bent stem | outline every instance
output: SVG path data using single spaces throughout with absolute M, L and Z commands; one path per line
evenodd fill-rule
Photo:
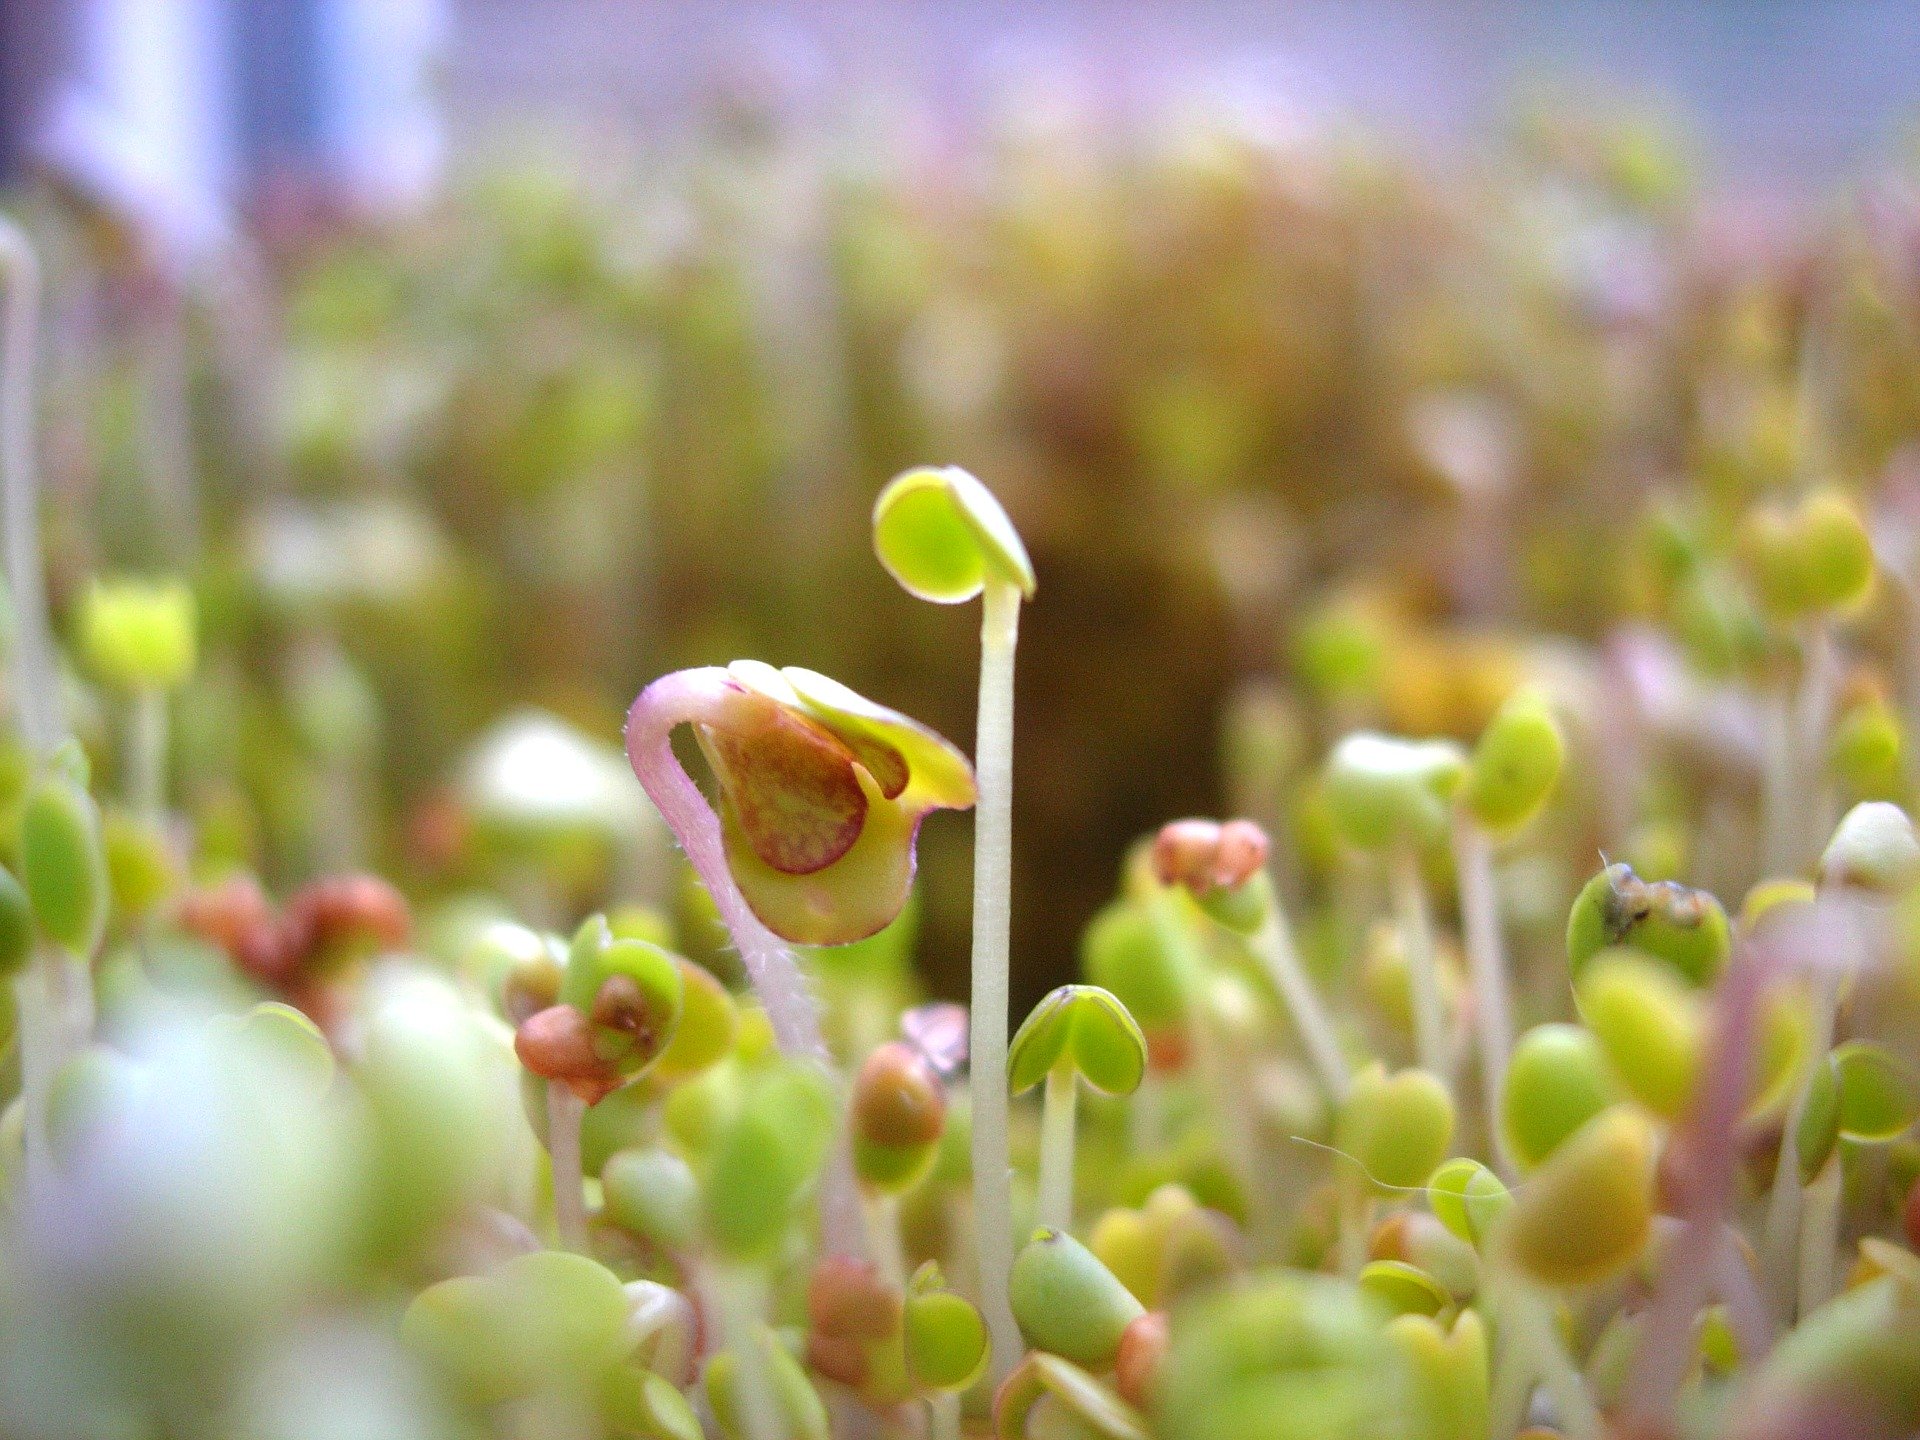
M 1498 1171 L 1510 1182 L 1515 1174 L 1498 1118 L 1513 1035 L 1506 966 L 1501 932 L 1491 838 L 1466 812 L 1457 810 L 1452 825 L 1452 839 L 1465 948 L 1468 960 L 1488 1132 Z
M 588 1254 L 581 1139 L 584 1104 L 566 1085 L 550 1079 L 547 1083 L 548 1134 L 556 1231 L 559 1247 L 582 1254 Z
M 1439 989 L 1434 940 L 1418 853 L 1411 844 L 1398 844 L 1391 854 L 1389 879 L 1394 909 L 1409 972 L 1419 1065 L 1444 1082 L 1448 1079 L 1444 1015 Z
M 1044 1090 L 1035 1224 L 1064 1232 L 1071 1228 L 1074 1174 L 1074 1157 L 1078 1080 L 1070 1060 L 1055 1065 L 1047 1074 Z
M 1013 684 L 1021 592 L 1014 582 L 990 578 L 983 591 L 982 640 L 975 764 L 978 797 L 975 815 L 975 833 L 970 1041 L 971 1142 L 980 1300 L 992 1343 L 992 1376 L 996 1386 L 1019 1360 L 1023 1347 L 1006 1290 L 1012 1263 L 1012 1209 L 1007 1128 L 1007 1048 L 1008 1044 Z
M 1336 1106 L 1346 1097 L 1351 1077 L 1332 1022 L 1304 969 L 1277 894 L 1250 943 L 1290 1014 L 1323 1089 Z

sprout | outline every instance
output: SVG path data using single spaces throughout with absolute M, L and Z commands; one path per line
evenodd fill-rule
M 1454 1128 L 1454 1106 L 1443 1084 L 1430 1073 L 1414 1068 L 1390 1074 L 1377 1062 L 1357 1074 L 1335 1128 L 1335 1144 L 1340 1151 L 1354 1159 L 1374 1186 L 1390 1191 L 1411 1189 L 1423 1186 L 1445 1156 Z
M 1097 1370 L 1112 1365 L 1127 1327 L 1144 1312 L 1142 1306 L 1095 1255 L 1066 1232 L 1043 1227 L 1036 1230 L 1017 1258 L 1010 1274 L 1009 1293 L 1014 1314 L 1027 1341 L 1033 1347 Z
M 1649 1237 L 1654 1205 L 1654 1133 L 1650 1122 L 1629 1107 L 1617 1106 L 1597 1114 L 1558 1147 L 1518 1193 L 1496 1237 L 1504 1252 L 1527 1276 L 1548 1287 L 1591 1284 L 1622 1271 L 1639 1257 Z
M 1537 1026 L 1522 1037 L 1511 1058 L 1499 1116 L 1508 1151 L 1526 1171 L 1543 1165 L 1559 1145 L 1617 1099 L 1616 1088 L 1600 1042 L 1588 1031 L 1577 1025 L 1554 1023 Z
M 1828 489 L 1808 494 L 1793 508 L 1755 506 L 1744 519 L 1739 538 L 1740 552 L 1748 577 L 1764 607 L 1778 619 L 1794 620 L 1814 613 L 1857 608 L 1869 595 L 1875 573 L 1871 538 L 1854 502 L 1839 491 Z
M 683 671 L 654 682 L 638 697 L 628 716 L 627 747 L 636 775 L 676 834 L 731 933 L 785 1049 L 824 1058 L 818 1025 L 791 954 L 782 942 L 841 944 L 873 934 L 900 912 L 913 877 L 915 840 L 920 820 L 933 808 L 966 808 L 974 799 L 973 779 L 963 756 L 932 732 L 811 671 L 738 662 L 730 667 Z M 672 754 L 670 734 L 681 723 L 691 724 L 720 786 L 717 817 Z
M 1895 897 L 1910 888 L 1920 876 L 1920 839 L 1916 839 L 1913 825 L 1903 810 L 1890 802 L 1878 801 L 1857 804 L 1843 817 L 1819 861 L 1823 885 L 1848 887 L 1884 897 Z
M 1011 1093 L 1020 1095 L 1045 1080 L 1037 1218 L 1044 1227 L 1063 1228 L 1071 1221 L 1077 1081 L 1081 1078 L 1103 1095 L 1130 1095 L 1144 1078 L 1147 1058 L 1146 1041 L 1125 1007 L 1110 993 L 1092 985 L 1070 985 L 1057 988 L 1041 1001 L 1023 1023 L 1008 1052 L 1008 1080 Z
M 1004 1294 L 1013 1238 L 1007 1140 L 1007 1093 L 1004 1086 L 1008 1026 L 1013 688 L 1020 605 L 1035 592 L 1035 572 L 1020 537 L 995 496 L 972 475 L 952 466 L 909 470 L 892 481 L 876 499 L 873 515 L 874 548 L 882 563 L 910 594 L 938 603 L 955 604 L 982 596 L 982 643 L 976 747 L 980 800 L 976 818 L 970 1051 L 971 1133 L 976 1230 L 983 1305 L 994 1340 L 993 1375 L 1003 1380 L 1017 1358 L 1017 1339 Z
M 1592 877 L 1577 896 L 1569 916 L 1566 942 L 1569 962 L 1577 981 L 1585 965 L 1605 948 L 1625 945 L 1671 965 L 1679 974 L 1697 986 L 1707 986 L 1719 975 L 1730 953 L 1731 941 L 1725 911 L 1713 895 L 1672 881 L 1644 882 L 1627 864 L 1615 862 Z
M 1448 1325 L 1444 1317 L 1402 1312 L 1386 1326 L 1386 1335 L 1404 1359 L 1409 1389 L 1404 1402 L 1415 1433 L 1433 1440 L 1476 1440 L 1489 1433 L 1490 1415 L 1488 1337 L 1485 1323 L 1476 1311 L 1461 1311 Z

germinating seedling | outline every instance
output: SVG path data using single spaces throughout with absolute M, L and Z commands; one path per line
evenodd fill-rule
M 934 603 L 955 604 L 982 598 L 982 644 L 975 763 L 980 788 L 975 829 L 970 1078 L 975 1227 L 983 1306 L 994 1341 L 993 1374 L 998 1382 L 1018 1359 L 1018 1341 L 1003 1292 L 1011 1264 L 1012 1210 L 1008 1161 L 1006 1068 L 1009 1002 L 1013 684 L 1020 606 L 1035 593 L 1035 575 L 1025 547 L 997 499 L 975 477 L 956 467 L 911 469 L 891 482 L 876 500 L 873 515 L 874 548 L 882 563 L 909 593 Z

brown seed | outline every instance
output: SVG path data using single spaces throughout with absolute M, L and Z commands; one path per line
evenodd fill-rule
M 600 1087 L 596 1099 L 618 1084 L 618 1078 L 595 1051 L 591 1024 L 579 1011 L 568 1005 L 554 1005 L 531 1016 L 515 1032 L 515 1052 L 527 1069 L 542 1078 L 564 1082 L 585 1098 L 586 1091 Z
M 1199 818 L 1187 818 L 1170 822 L 1162 826 L 1155 839 L 1152 852 L 1152 866 L 1156 878 L 1163 886 L 1183 885 L 1196 890 L 1210 888 L 1221 839 L 1221 826 L 1215 821 Z
M 855 1079 L 853 1102 L 854 1122 L 860 1136 L 871 1144 L 895 1147 L 926 1145 L 938 1140 L 944 1128 L 945 1091 L 930 1065 L 920 1053 L 902 1042 L 889 1042 L 872 1051 Z
M 1168 1318 L 1163 1311 L 1148 1311 L 1132 1320 L 1122 1333 L 1115 1362 L 1115 1381 L 1121 1397 L 1136 1407 L 1144 1409 L 1149 1406 L 1154 1385 L 1169 1343 Z
M 883 1282 L 874 1265 L 842 1256 L 828 1256 L 817 1263 L 809 1280 L 807 1302 L 812 1331 L 841 1339 L 882 1340 L 896 1333 L 901 1323 L 904 1301 L 899 1292 Z

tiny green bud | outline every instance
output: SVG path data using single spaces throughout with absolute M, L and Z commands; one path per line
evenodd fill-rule
M 196 622 L 194 596 L 184 583 L 171 579 L 152 582 L 132 580 L 95 581 L 80 604 L 80 647 L 90 667 L 102 680 L 125 689 L 175 690 L 191 676 L 196 662 Z
M 84 788 L 65 776 L 49 771 L 29 789 L 21 816 L 21 877 L 41 930 L 56 943 L 83 957 L 92 956 L 106 928 L 110 898 L 110 887 L 98 809 Z
M 1125 1006 L 1110 992 L 1091 985 L 1064 985 L 1049 993 L 1030 1013 L 1010 1043 L 1008 1059 L 1010 1089 L 1017 1095 L 1040 1083 L 1054 1067 L 1066 1062 L 1093 1088 L 1108 1095 L 1130 1095 L 1144 1077 L 1147 1058 L 1146 1041 Z
M 1035 573 L 1022 541 L 998 500 L 976 477 L 957 467 L 911 469 L 892 480 L 877 497 L 872 516 L 874 550 L 882 564 L 904 589 L 918 598 L 944 604 L 963 603 L 978 594 L 989 579 L 1011 582 L 1029 599 L 1035 591 Z
M 1392 1315 L 1435 1316 L 1452 1304 L 1452 1293 L 1432 1276 L 1408 1262 L 1392 1259 L 1373 1260 L 1363 1267 L 1358 1277 L 1360 1289 L 1378 1298 Z
M 582 926 L 571 947 L 560 990 L 560 1002 L 578 1011 L 590 1021 L 594 1051 L 600 1060 L 629 1078 L 650 1067 L 667 1048 L 679 1020 L 685 992 L 679 958 L 645 941 L 612 938 L 603 917 L 594 916 Z
M 1651 1121 L 1630 1107 L 1618 1106 L 1598 1114 L 1558 1148 L 1518 1192 L 1500 1231 L 1507 1254 L 1539 1283 L 1554 1286 L 1592 1283 L 1623 1270 L 1639 1256 L 1650 1234 L 1654 1204 L 1655 1139 Z
M 1564 742 L 1544 697 L 1534 689 L 1522 689 L 1508 699 L 1487 726 L 1474 750 L 1461 791 L 1461 801 L 1481 824 L 1495 831 L 1509 831 L 1523 825 L 1545 804 L 1558 780 L 1564 759 Z
M 1920 1116 L 1920 1078 L 1886 1047 L 1857 1039 L 1838 1046 L 1832 1056 L 1837 1092 L 1837 1122 L 1840 1135 L 1856 1143 L 1883 1143 L 1901 1136 Z
M 1874 695 L 1849 708 L 1836 723 L 1828 748 L 1828 765 L 1850 797 L 1865 800 L 1888 800 L 1900 794 L 1904 775 L 1904 733 L 1898 712 L 1883 698 Z
M 154 824 L 121 810 L 111 809 L 102 815 L 101 842 L 107 868 L 114 912 L 124 917 L 144 917 L 154 911 L 177 885 L 176 868 L 164 834 Z
M 1855 805 L 1841 820 L 1823 854 L 1820 867 L 1823 885 L 1851 887 L 1889 898 L 1904 892 L 1920 877 L 1920 842 L 1906 813 L 1891 802 L 1871 801 Z
M 1599 1042 L 1613 1070 L 1634 1098 L 1665 1120 L 1676 1120 L 1692 1098 L 1701 1063 L 1704 1021 L 1699 994 L 1686 986 L 1669 968 L 1629 950 L 1613 950 L 1598 955 L 1582 973 L 1576 988 L 1581 1019 Z
M 1562 1142 L 1619 1097 L 1600 1043 L 1588 1030 L 1576 1025 L 1551 1022 L 1528 1031 L 1516 1045 L 1509 1062 L 1502 1099 L 1501 1127 L 1516 1162 L 1529 1171 L 1542 1164 Z
M 1627 864 L 1615 862 L 1592 877 L 1582 889 L 1571 910 L 1567 930 L 1567 954 L 1576 980 L 1586 963 L 1603 949 L 1622 944 L 1669 963 L 1694 985 L 1706 986 L 1720 973 L 1731 950 L 1731 937 L 1724 909 L 1712 894 L 1671 881 L 1645 882 Z
M 1465 777 L 1466 761 L 1458 746 L 1448 741 L 1409 741 L 1367 732 L 1347 736 L 1335 747 L 1325 771 L 1325 800 L 1336 827 L 1348 844 L 1363 850 L 1383 850 L 1400 843 L 1426 844 L 1445 832 L 1449 801 Z
M 1145 1308 L 1088 1248 L 1063 1231 L 1038 1229 L 1014 1261 L 1009 1280 L 1009 1300 L 1022 1334 L 1032 1346 L 1096 1370 L 1112 1365 L 1125 1329 Z
M 925 1389 L 958 1392 L 970 1387 L 985 1370 L 991 1347 L 983 1316 L 972 1302 L 947 1288 L 937 1265 L 930 1261 L 913 1276 L 904 1305 L 904 1343 L 908 1372 L 915 1384 Z
M 677 1155 L 660 1148 L 630 1148 L 615 1152 L 600 1172 L 606 1219 L 628 1232 L 670 1252 L 688 1252 L 697 1242 L 701 1216 L 699 1183 L 690 1166 Z
M 1443 1082 L 1427 1071 L 1409 1068 L 1391 1075 L 1376 1061 L 1357 1074 L 1340 1112 L 1334 1134 L 1336 1148 L 1355 1160 L 1375 1184 L 1390 1190 L 1415 1188 L 1423 1185 L 1446 1155 L 1452 1136 L 1455 1117 L 1453 1102 Z
M 1481 1162 L 1467 1157 L 1458 1157 L 1447 1161 L 1434 1171 L 1427 1183 L 1428 1201 L 1434 1215 L 1453 1235 L 1475 1247 L 1482 1246 L 1499 1220 L 1512 1205 L 1512 1196 L 1498 1176 Z

